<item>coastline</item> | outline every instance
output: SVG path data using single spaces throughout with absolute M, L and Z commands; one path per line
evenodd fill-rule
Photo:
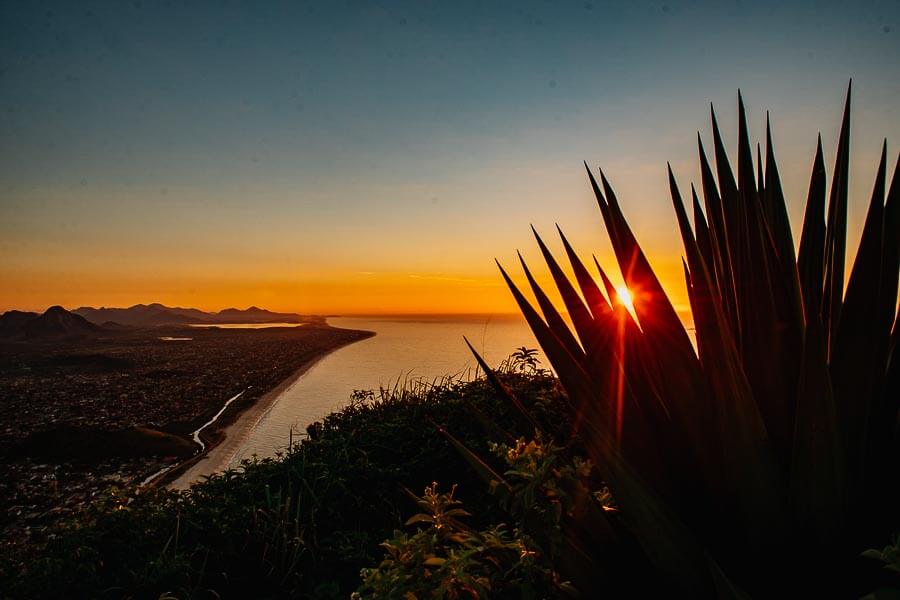
M 232 459 L 241 444 L 274 405 L 278 397 L 304 375 L 323 358 L 340 349 L 349 345 L 372 337 L 376 333 L 359 331 L 364 334 L 356 339 L 335 346 L 319 354 L 300 366 L 289 376 L 259 398 L 253 403 L 231 417 L 230 422 L 217 431 L 217 439 L 209 440 L 206 450 L 187 460 L 150 482 L 149 486 L 163 486 L 171 490 L 187 490 L 195 483 L 225 469 Z

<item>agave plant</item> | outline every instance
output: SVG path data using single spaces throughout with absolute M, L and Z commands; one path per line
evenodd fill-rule
M 585 165 L 622 276 L 633 297 L 628 309 L 596 259 L 597 281 L 560 230 L 559 234 L 575 280 L 570 279 L 539 235 L 534 233 L 565 308 L 558 310 L 521 260 L 537 306 L 533 306 L 501 265 L 501 273 L 566 392 L 588 454 L 615 496 L 626 529 L 617 528 L 601 510 L 571 525 L 569 541 L 581 564 L 573 569 L 599 581 L 616 575 L 606 562 L 630 542 L 658 579 L 681 593 L 704 596 L 766 595 L 803 591 L 851 593 L 857 557 L 866 547 L 883 545 L 900 526 L 898 404 L 900 388 L 897 311 L 900 242 L 900 169 L 895 169 L 886 201 L 886 149 L 884 145 L 858 251 L 845 283 L 850 129 L 850 94 L 848 90 L 829 192 L 821 142 L 817 146 L 797 253 L 767 122 L 765 150 L 757 146 L 755 169 L 743 101 L 738 93 L 737 178 L 733 171 L 712 112 L 714 171 L 698 136 L 702 194 L 692 189 L 687 209 L 671 168 L 667 177 L 684 247 L 684 273 L 696 335 L 695 347 L 628 224 L 614 190 L 601 170 L 599 184 Z M 509 394 L 478 356 L 489 377 L 504 394 Z M 502 484 L 502 477 L 488 470 L 485 475 Z

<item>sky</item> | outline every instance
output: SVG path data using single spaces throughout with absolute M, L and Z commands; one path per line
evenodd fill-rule
M 684 193 L 699 178 L 696 135 L 710 144 L 709 108 L 713 103 L 729 150 L 735 152 L 737 89 L 744 94 L 753 140 L 762 142 L 767 109 L 795 232 L 802 216 L 817 134 L 821 132 L 830 172 L 847 82 L 853 78 L 850 244 L 854 248 L 870 196 L 882 141 L 887 138 L 891 175 L 900 136 L 900 2 L 563 2 L 559 1 L 325 2 L 50 2 L 0 0 L 0 309 L 42 310 L 49 306 L 121 306 L 153 302 L 212 310 L 257 305 L 276 310 L 329 314 L 514 312 L 516 308 L 493 262 L 496 257 L 520 279 L 516 249 L 536 268 L 541 260 L 528 226 L 532 224 L 559 250 L 553 224 L 559 223 L 577 249 L 615 273 L 614 260 L 581 161 L 604 168 L 634 229 L 677 307 L 686 304 L 681 271 L 682 251 L 667 186 L 665 163 L 670 161 Z

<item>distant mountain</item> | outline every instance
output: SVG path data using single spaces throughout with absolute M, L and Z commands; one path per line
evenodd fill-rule
M 278 322 L 289 322 L 294 323 L 302 321 L 301 316 L 295 313 L 281 313 L 269 311 L 255 306 L 252 306 L 244 310 L 233 308 L 224 309 L 213 315 L 216 321 L 222 323 L 255 323 Z
M 83 307 L 77 308 L 73 312 L 98 325 L 109 322 L 114 322 L 120 325 L 141 327 L 161 325 L 184 324 L 199 322 L 204 322 L 207 313 L 195 309 L 173 308 L 166 307 L 160 304 L 155 303 L 148 305 L 140 304 L 125 308 L 102 308 Z
M 0 316 L 0 336 L 7 338 L 19 339 L 33 341 L 70 339 L 90 337 L 103 333 L 104 329 L 90 322 L 81 316 L 68 311 L 59 306 L 53 306 L 41 315 L 16 311 L 10 311 Z
M 169 307 L 156 303 L 146 305 L 140 304 L 127 308 L 102 308 L 82 307 L 72 311 L 97 325 L 111 322 L 126 326 L 145 327 L 163 325 L 204 324 L 289 322 L 296 323 L 303 321 L 300 315 L 293 313 L 277 313 L 254 306 L 244 310 L 229 308 L 216 313 L 207 312 L 192 308 Z

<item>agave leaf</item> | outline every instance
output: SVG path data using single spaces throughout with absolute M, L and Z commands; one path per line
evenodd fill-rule
M 620 209 L 614 192 L 605 176 L 601 170 L 600 174 L 608 204 L 611 220 L 617 233 L 618 243 L 613 245 L 626 284 L 633 295 L 632 303 L 643 331 L 651 337 L 674 346 L 683 360 L 688 363 L 693 355 L 693 350 L 685 330 L 663 288 L 626 221 Z
M 757 142 L 757 179 L 756 184 L 757 188 L 757 192 L 762 203 L 764 214 L 769 221 L 769 217 L 770 209 L 766 200 L 765 185 L 765 181 L 763 171 L 763 162 L 762 158 L 761 145 Z
M 649 434 L 647 419 L 654 419 L 647 412 L 653 413 L 661 409 L 658 393 L 648 383 L 648 375 L 644 370 L 645 352 L 640 342 L 641 331 L 630 315 L 615 295 L 617 309 L 602 317 L 598 327 L 603 332 L 603 340 L 597 343 L 596 349 L 607 353 L 612 359 L 600 369 L 592 372 L 594 384 L 600 392 L 597 398 L 592 401 L 589 407 L 582 407 L 578 414 L 578 419 L 588 419 L 591 414 L 594 419 L 603 421 L 605 427 L 616 432 L 616 438 L 620 440 L 625 413 L 629 414 L 628 427 L 634 434 L 628 439 L 637 440 L 641 438 L 641 433 Z M 664 472 L 659 465 L 658 453 L 642 451 L 637 457 L 648 477 L 663 478 Z M 664 434 L 653 436 L 660 440 L 660 445 L 665 446 Z M 600 269 L 601 278 L 611 287 L 605 273 Z M 626 455 L 630 455 L 630 448 L 621 448 Z M 632 382 L 637 382 L 637 389 L 632 389 Z
M 614 308 L 610 327 L 615 332 L 616 356 L 622 364 L 626 374 L 625 384 L 632 387 L 637 402 L 647 402 L 651 405 L 650 412 L 659 415 L 656 420 L 661 426 L 672 418 L 671 412 L 662 398 L 662 378 L 660 367 L 648 346 L 642 332 L 620 298 L 616 289 L 594 255 L 592 258 Z
M 777 493 L 779 477 L 763 419 L 754 401 L 750 384 L 743 370 L 734 339 L 730 332 L 709 275 L 701 261 L 697 259 L 699 270 L 689 272 L 691 301 L 695 320 L 698 346 L 705 375 L 715 399 L 716 411 L 710 407 L 705 412 L 708 420 L 711 416 L 718 434 L 707 438 L 707 452 L 720 453 L 724 471 L 720 475 L 721 481 L 725 484 L 723 502 L 732 506 L 742 515 L 743 531 L 751 547 L 758 550 L 773 541 L 760 532 L 764 530 L 771 532 L 771 523 L 784 523 L 785 516 Z
M 840 318 L 844 285 L 849 168 L 850 113 L 851 83 L 848 87 L 832 182 L 826 230 L 825 253 L 825 276 L 822 312 L 830 358 L 837 332 Z
M 560 380 L 578 411 L 588 447 L 588 454 L 623 505 L 623 513 L 632 525 L 636 536 L 650 561 L 672 581 L 688 592 L 701 593 L 709 587 L 708 574 L 698 568 L 700 549 L 679 520 L 650 489 L 638 477 L 624 459 L 612 433 L 605 425 L 609 418 L 603 413 L 608 403 L 602 400 L 600 391 L 589 385 L 589 378 L 530 305 L 498 262 L 502 274 L 540 344 L 559 375 Z
M 670 581 L 676 585 L 680 592 L 696 596 L 707 596 L 711 586 L 710 575 L 703 566 L 701 547 L 691 535 L 687 527 L 638 479 L 622 465 L 612 463 L 605 474 L 610 487 L 621 502 L 621 512 L 633 530 L 637 539 L 652 565 Z
M 532 231 L 537 241 L 543 256 L 561 296 L 583 347 L 587 349 L 593 345 L 595 334 L 593 317 L 573 286 L 533 226 Z
M 610 381 L 612 369 L 616 368 L 616 364 L 619 359 L 615 357 L 613 347 L 617 333 L 613 309 L 557 225 L 561 238 L 581 289 L 593 318 L 587 338 L 587 360 L 592 373 L 598 382 Z
M 720 193 L 724 203 L 726 195 L 729 199 L 736 199 L 738 190 L 719 129 L 713 106 L 711 104 L 710 111 L 714 142 L 714 154 L 716 162 L 717 175 Z
M 584 165 L 593 191 L 596 199 L 609 237 L 612 243 L 615 252 L 619 244 L 619 235 L 616 229 L 616 224 L 612 218 L 610 209 L 607 201 L 600 189 L 592 172 L 585 161 Z
M 612 309 L 598 286 L 574 250 L 558 225 L 556 227 L 566 252 L 580 288 L 590 310 L 595 319 L 600 315 L 607 313 Z
M 881 286 L 886 158 L 886 142 L 882 154 L 858 252 L 850 276 L 832 349 L 831 372 L 839 415 L 844 434 L 844 444 L 850 464 L 851 475 L 861 476 L 867 425 L 876 401 L 877 383 L 882 377 L 886 366 L 889 333 L 875 316 L 880 313 L 879 292 Z
M 843 515 L 847 500 L 849 480 L 847 475 L 843 441 L 826 359 L 826 343 L 820 319 L 813 319 L 807 327 L 802 362 L 795 426 L 790 483 L 790 492 L 795 517 L 802 531 L 820 543 L 832 543 L 840 536 L 845 525 Z
M 497 262 L 498 267 L 528 323 L 538 342 L 557 374 L 571 401 L 578 407 L 578 402 L 589 398 L 599 404 L 604 404 L 592 390 L 590 383 L 590 377 L 585 371 L 582 364 L 571 354 L 556 334 L 541 318 L 513 282 L 501 265 Z
M 688 264 L 691 271 L 698 270 L 706 268 L 697 244 L 679 191 L 670 165 L 667 164 L 668 178 L 671 195 L 683 243 L 688 259 Z
M 882 329 L 887 329 L 890 325 L 897 308 L 898 292 L 898 276 L 900 276 L 900 155 L 898 155 L 886 203 L 884 209 L 882 270 L 881 285 L 879 292 L 880 300 L 880 321 Z
M 730 244 L 726 225 L 724 219 L 724 210 L 719 192 L 703 147 L 702 141 L 698 132 L 698 146 L 701 169 L 701 177 L 705 206 L 710 225 L 710 236 L 715 255 L 713 263 L 718 292 L 722 300 L 722 305 L 732 330 L 736 336 L 740 335 L 739 319 L 733 273 L 730 258 Z
M 521 254 L 517 255 L 537 301 L 543 313 L 548 326 L 556 335 L 573 357 L 580 362 L 584 363 L 585 359 L 584 351 L 570 330 L 565 321 L 549 299 L 546 294 L 533 277 Z
M 521 425 L 528 431 L 534 431 L 539 429 L 539 427 L 529 411 L 506 385 L 501 382 L 494 371 L 490 368 L 486 362 L 474 348 L 467 338 L 464 336 L 464 340 L 489 382 L 501 398 L 507 400 L 517 411 L 521 418 Z
M 722 399 L 728 406 L 719 413 L 728 418 L 729 408 L 738 408 L 738 415 L 733 424 L 722 423 L 718 425 L 729 429 L 740 428 L 747 429 L 742 435 L 749 440 L 755 439 L 757 444 L 767 437 L 766 429 L 752 401 L 752 393 L 748 396 L 740 381 L 745 380 L 733 337 L 730 333 L 708 269 L 694 240 L 676 181 L 670 167 L 668 173 L 671 194 L 687 257 L 687 271 L 689 275 L 689 290 L 697 331 L 698 345 L 701 355 L 713 360 L 702 363 L 708 378 L 715 384 L 718 380 L 719 389 L 733 388 Z M 725 367 L 727 386 L 715 367 L 720 365 Z M 708 404 L 704 409 L 709 414 L 715 414 Z M 735 402 L 744 401 L 743 409 Z
M 892 458 L 900 448 L 900 309 L 898 309 L 893 326 L 890 344 L 889 359 L 884 381 L 884 389 L 882 394 L 883 410 L 886 417 L 882 424 L 889 432 L 885 436 L 888 448 L 893 448 L 894 455 L 886 454 L 884 460 L 889 466 L 895 465 Z M 889 488 L 896 492 L 900 486 L 900 481 L 895 477 L 888 475 L 887 480 Z M 893 493 L 890 498 L 897 497 Z
M 796 280 L 796 264 L 794 243 L 775 155 L 770 121 L 767 112 L 766 128 L 765 190 L 763 195 L 767 209 L 766 220 L 784 271 L 793 274 Z M 796 296 L 799 303 L 799 289 Z
M 745 196 L 745 202 L 750 199 L 755 200 L 755 204 L 748 204 L 747 208 L 759 208 L 753 159 L 749 137 L 745 107 L 740 89 L 738 91 L 739 138 L 738 143 L 738 184 L 740 192 Z
M 821 318 L 825 257 L 825 246 L 826 230 L 824 217 L 825 211 L 826 177 L 822 148 L 821 136 L 819 136 L 811 177 L 798 256 L 798 268 L 804 307 L 805 320 L 808 325 L 811 320 Z
M 867 434 L 867 465 L 870 477 L 867 484 L 870 489 L 870 497 L 895 498 L 900 491 L 900 481 L 893 476 L 896 466 L 894 458 L 900 450 L 900 421 L 898 413 L 900 406 L 900 351 L 897 347 L 900 336 L 897 324 L 898 276 L 900 272 L 900 158 L 898 158 L 884 210 L 882 270 L 879 294 L 879 331 L 888 331 L 893 320 L 893 330 L 888 344 L 885 374 L 875 392 L 876 403 L 870 416 Z M 889 512 L 893 507 L 884 506 Z M 894 531 L 900 526 L 897 522 Z
M 572 514 L 562 513 L 562 526 L 566 548 L 561 554 L 559 562 L 563 573 L 576 572 L 580 581 L 589 582 L 587 587 L 576 580 L 579 589 L 590 589 L 598 575 L 609 583 L 623 589 L 633 588 L 633 583 L 627 575 L 633 573 L 634 565 L 646 563 L 634 551 L 623 543 L 622 537 L 616 530 L 611 520 L 583 484 L 569 480 L 561 480 L 560 484 L 570 498 L 574 507 Z
M 492 486 L 507 490 L 511 490 L 509 485 L 502 476 L 495 471 L 477 455 L 444 428 L 436 424 L 434 424 L 440 433 L 457 451 L 484 481 Z
M 659 397 L 664 404 L 666 412 L 680 423 L 681 431 L 692 438 L 690 445 L 695 451 L 701 447 L 701 408 L 698 399 L 699 363 L 686 331 L 622 214 L 612 189 L 601 170 L 601 178 L 608 203 L 611 223 L 617 233 L 619 244 L 614 244 L 620 268 L 633 297 L 632 304 L 639 321 L 647 357 L 646 369 L 654 378 L 653 385 L 659 389 Z
M 766 218 L 764 204 L 755 186 L 745 107 L 739 92 L 739 175 L 744 243 L 743 254 L 733 260 L 744 260 L 742 267 L 744 275 L 739 293 L 742 336 L 740 342 L 741 359 L 769 433 L 784 464 L 789 464 L 800 350 L 802 326 L 794 284 L 793 248 L 790 258 L 783 263 L 779 256 L 778 248 Z M 777 173 L 773 159 L 771 173 Z M 772 189 L 776 188 L 777 174 Z
M 715 262 L 716 260 L 713 248 L 713 244 L 707 222 L 702 211 L 696 191 L 692 183 L 691 187 L 693 215 L 694 219 L 694 228 L 697 245 L 704 262 L 710 271 L 711 276 L 715 276 Z
M 625 303 L 620 297 L 618 291 L 598 262 L 596 256 L 593 256 L 594 263 L 600 275 L 611 304 L 613 317 L 617 324 L 625 327 L 627 335 L 642 338 L 643 336 L 637 323 L 629 311 L 625 309 Z
M 671 416 L 660 398 L 657 383 L 659 375 L 649 356 L 639 328 L 620 300 L 614 287 L 594 256 L 594 261 L 615 307 L 598 318 L 598 325 L 603 331 L 611 352 L 611 359 L 601 370 L 606 380 L 600 384 L 612 401 L 607 425 L 622 445 L 622 451 L 667 500 L 672 500 L 666 493 L 672 489 L 672 479 L 678 477 L 684 468 L 675 465 L 677 454 L 671 450 L 684 446 L 671 439 L 675 429 L 671 427 Z M 644 443 L 643 439 L 655 439 L 656 443 L 650 452 Z
M 696 592 L 706 589 L 709 584 L 707 573 L 698 567 L 697 555 L 701 551 L 679 520 L 664 503 L 635 473 L 622 454 L 613 434 L 606 425 L 608 421 L 608 400 L 604 399 L 602 391 L 590 384 L 590 378 L 567 352 L 558 338 L 530 305 L 501 266 L 500 270 L 535 335 L 560 377 L 561 382 L 578 410 L 579 422 L 585 432 L 589 456 L 599 469 L 618 499 L 623 501 L 623 513 L 635 529 L 635 534 L 652 563 L 683 589 Z
M 719 190 L 723 208 L 724 220 L 728 242 L 728 254 L 723 257 L 723 262 L 730 266 L 735 293 L 736 316 L 740 325 L 737 339 L 740 347 L 743 338 L 746 318 L 740 310 L 747 307 L 742 304 L 742 292 L 746 286 L 747 243 L 745 234 L 744 209 L 719 129 L 714 111 L 711 106 L 711 116 L 714 144 L 714 152 Z
M 766 130 L 766 164 L 765 191 L 766 203 L 771 214 L 767 221 L 772 243 L 777 255 L 774 268 L 775 276 L 781 280 L 781 285 L 777 285 L 776 306 L 779 323 L 784 323 L 784 335 L 782 339 L 787 346 L 784 355 L 790 362 L 791 367 L 786 372 L 787 380 L 783 384 L 796 383 L 799 364 L 797 357 L 801 354 L 805 327 L 804 312 L 797 261 L 795 254 L 794 243 L 774 151 L 770 122 L 767 113 Z
M 488 416 L 485 412 L 474 406 L 470 406 L 469 409 L 477 422 L 481 427 L 488 439 L 495 440 L 502 439 L 506 443 L 510 445 L 514 445 L 517 438 L 510 433 L 498 424 L 495 420 Z M 526 428 L 521 430 L 530 433 L 534 430 Z

